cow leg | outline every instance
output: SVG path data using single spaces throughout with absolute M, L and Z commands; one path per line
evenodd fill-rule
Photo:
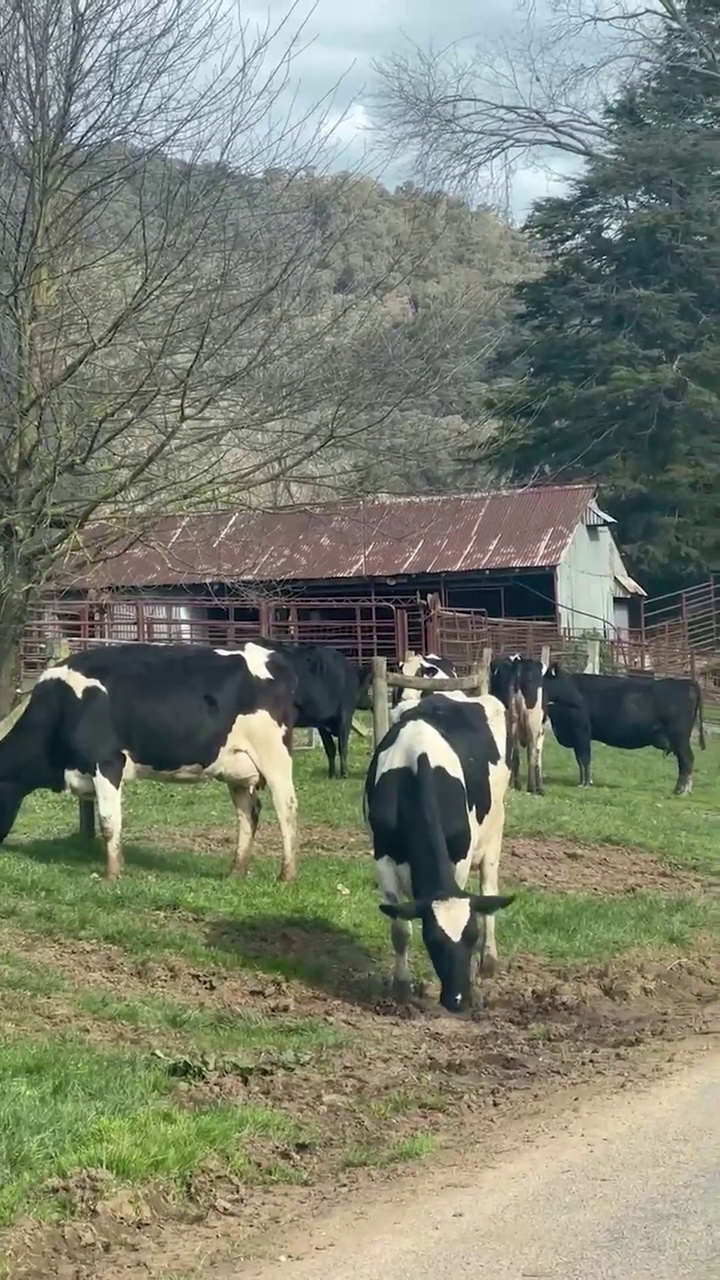
M 485 849 L 480 867 L 480 892 L 484 895 L 499 895 L 498 878 L 501 849 L 504 826 L 504 802 L 495 802 L 492 829 L 487 831 Z M 481 958 L 479 968 L 482 975 L 486 977 L 493 976 L 498 970 L 498 956 L 496 940 L 496 916 L 491 914 L 483 917 L 483 932 Z
M 326 728 L 319 728 L 319 732 L 324 749 L 327 757 L 328 765 L 328 775 L 330 779 L 334 779 L 336 775 L 336 745 L 332 734 Z
M 536 770 L 537 792 L 541 795 L 545 794 L 543 770 L 544 729 L 537 736 L 536 747 Z
M 412 935 L 412 927 L 410 922 L 402 919 L 392 919 L 391 924 L 391 936 L 394 953 L 394 963 L 392 981 L 392 996 L 399 1003 L 406 1003 L 412 997 L 412 988 L 409 964 L 409 951 Z
M 673 793 L 680 795 L 692 793 L 693 779 L 694 755 L 688 735 L 682 742 L 676 741 L 670 746 L 676 758 L 678 765 L 678 777 Z
M 526 749 L 527 759 L 527 792 L 533 794 L 542 794 L 542 785 L 540 775 L 540 759 L 537 740 L 531 739 Z
M 122 826 L 122 778 L 124 761 L 98 764 L 94 776 L 94 786 L 100 827 L 106 846 L 106 879 L 111 883 L 117 881 L 121 874 L 123 866 L 121 842 Z
M 512 785 L 515 790 L 521 791 L 520 774 L 520 754 L 517 740 L 513 738 L 511 745 L 510 758 L 510 769 Z
M 237 782 L 228 782 L 228 788 L 236 813 L 236 846 L 234 858 L 230 868 L 230 875 L 243 876 L 247 873 L 252 845 L 259 822 L 261 807 L 261 801 L 257 793 Z
M 352 725 L 352 720 L 353 710 L 350 708 L 342 711 L 339 719 L 338 730 L 338 744 L 340 763 L 340 778 L 347 778 L 348 774 L 348 753 L 350 736 Z
M 589 746 L 582 745 L 574 749 L 576 758 L 579 768 L 579 786 L 583 787 L 592 785 L 591 769 L 591 755 Z
M 292 766 L 292 758 L 279 741 L 271 747 L 269 742 L 263 752 L 263 776 L 271 794 L 281 832 L 283 849 L 279 880 L 286 883 L 291 883 L 295 880 L 297 872 L 295 850 L 297 831 L 297 801 L 293 783 Z

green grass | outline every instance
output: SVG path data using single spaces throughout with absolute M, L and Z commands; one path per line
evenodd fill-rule
M 29 1207 L 41 1214 L 64 1207 L 42 1190 L 51 1179 L 72 1177 L 79 1170 L 105 1170 L 124 1185 L 141 1185 L 156 1177 L 181 1181 L 204 1167 L 220 1162 L 226 1169 L 249 1176 L 252 1172 L 252 1143 L 261 1136 L 292 1140 L 294 1127 L 282 1112 L 254 1105 L 238 1107 L 223 1103 L 200 1109 L 179 1108 L 169 1097 L 173 1083 L 162 1063 L 133 1056 L 91 1050 L 70 1037 L 31 1043 L 4 1041 L 0 1053 L 0 1221 L 10 1221 L 21 1208 Z
M 85 846 L 75 835 L 76 805 L 68 799 L 40 794 L 30 798 L 0 856 L 0 990 L 5 1016 L 0 1051 L 0 1223 L 24 1213 L 65 1213 L 70 1205 L 46 1185 L 87 1169 L 106 1169 L 117 1182 L 140 1186 L 154 1178 L 180 1196 L 194 1174 L 208 1167 L 246 1178 L 298 1176 L 280 1157 L 255 1166 L 258 1144 L 289 1144 L 297 1134 L 283 1108 L 217 1101 L 188 1108 L 179 1096 L 173 1062 L 223 1055 L 246 1064 L 293 1059 L 331 1073 L 334 1053 L 352 1037 L 318 1013 L 311 1018 L 228 1002 L 201 1002 L 181 985 L 174 990 L 172 965 L 233 978 L 248 972 L 298 979 L 331 996 L 363 996 L 384 978 L 390 960 L 387 922 L 378 910 L 371 858 L 359 838 L 366 744 L 353 743 L 352 778 L 332 784 L 325 777 L 323 752 L 297 752 L 296 774 L 301 824 L 321 846 L 303 850 L 296 885 L 280 888 L 276 882 L 278 859 L 257 856 L 245 882 L 227 878 L 228 854 L 173 848 L 174 833 L 197 834 L 199 849 L 212 848 L 214 828 L 231 826 L 233 812 L 224 787 L 213 785 L 171 788 L 147 783 L 128 788 L 126 798 L 126 873 L 117 887 L 104 885 L 102 845 Z M 637 846 L 671 865 L 717 873 L 720 868 L 720 743 L 714 737 L 707 752 L 697 754 L 695 794 L 673 798 L 674 763 L 654 751 L 624 753 L 595 749 L 595 789 L 577 790 L 574 758 L 551 742 L 546 752 L 547 796 L 510 795 L 507 832 Z M 650 948 L 687 948 L 717 924 L 716 894 L 598 896 L 524 891 L 498 922 L 500 953 L 524 952 L 572 962 Z M 420 1157 L 433 1151 L 434 1136 L 422 1133 L 391 1140 L 391 1125 L 413 1105 L 412 1095 L 399 1090 L 363 1104 L 383 1131 L 380 1140 L 347 1146 L 343 1159 L 348 1168 Z M 65 939 L 116 946 L 133 980 L 101 983 L 83 973 L 82 951 L 75 966 L 52 963 Z M 143 979 L 144 965 L 167 964 L 169 976 L 161 989 Z M 429 971 L 417 939 L 412 962 L 417 975 Z M 271 806 L 267 804 L 262 827 L 274 828 Z M 320 851 L 329 828 L 331 849 Z

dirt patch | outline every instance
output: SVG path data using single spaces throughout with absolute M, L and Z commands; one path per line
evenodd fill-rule
M 230 824 L 208 826 L 163 827 L 161 832 L 135 833 L 132 839 L 150 846 L 159 838 L 163 849 L 206 854 L 226 855 L 229 859 L 234 852 L 235 828 Z M 361 828 L 351 827 L 346 828 L 321 824 L 303 824 L 298 829 L 298 856 L 352 856 L 356 855 L 371 856 L 371 848 L 368 837 Z M 282 846 L 276 823 L 270 818 L 264 820 L 259 827 L 252 855 L 280 857 Z
M 393 1151 L 417 1133 L 432 1134 L 446 1153 L 460 1154 L 502 1133 L 506 1124 L 542 1112 L 560 1092 L 633 1082 L 688 1034 L 720 1037 L 720 949 L 673 960 L 644 957 L 573 966 L 520 956 L 505 961 L 502 973 L 485 987 L 485 1007 L 464 1021 L 440 1014 L 437 1007 L 401 1009 L 379 996 L 371 1009 L 341 997 L 333 998 L 299 982 L 174 963 L 136 962 L 114 948 L 83 942 L 53 941 L 25 938 L 26 951 L 86 987 L 107 985 L 116 993 L 155 992 L 212 1006 L 320 1017 L 343 1032 L 340 1047 L 286 1061 L 279 1056 L 250 1071 L 231 1059 L 195 1059 L 176 1075 L 175 1098 L 190 1109 L 221 1099 L 237 1104 L 266 1101 L 296 1119 L 304 1136 L 291 1147 L 260 1140 L 252 1148 L 256 1179 L 271 1180 L 279 1168 L 298 1185 L 260 1188 L 209 1170 L 189 1180 L 182 1204 L 173 1203 L 159 1187 L 136 1194 L 113 1188 L 102 1171 L 84 1170 L 54 1190 L 78 1212 L 74 1221 L 60 1226 L 20 1225 L 5 1238 L 12 1279 L 105 1280 L 204 1274 L 215 1264 L 232 1268 L 252 1237 L 361 1188 L 368 1179 L 393 1176 Z M 383 1170 L 349 1167 L 379 1155 Z
M 637 847 L 585 844 L 562 837 L 551 836 L 535 838 L 514 836 L 505 839 L 501 871 L 504 879 L 520 885 L 560 892 L 596 893 L 605 896 L 647 891 L 671 894 L 687 893 L 711 884 L 720 888 L 720 880 L 684 869 L 667 865 L 650 853 Z M 364 830 L 317 825 L 301 827 L 299 856 L 356 856 L 371 859 L 371 846 Z M 235 836 L 233 826 L 218 826 L 163 830 L 162 845 L 165 849 L 226 856 L 229 864 L 232 857 Z M 281 844 L 274 824 L 269 823 L 259 830 L 254 852 L 259 857 L 280 858 Z
M 502 878 L 521 885 L 561 892 L 595 893 L 607 896 L 647 891 L 675 894 L 691 892 L 708 885 L 708 878 L 693 872 L 667 866 L 649 853 L 634 847 L 604 845 L 585 845 L 560 837 L 549 836 L 541 839 L 521 837 L 509 837 L 504 844 L 502 863 Z

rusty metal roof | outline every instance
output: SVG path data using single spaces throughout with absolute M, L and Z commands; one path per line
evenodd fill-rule
M 470 493 L 454 496 L 372 499 L 361 503 L 279 513 L 233 512 L 166 518 L 148 535 L 83 575 L 82 585 L 98 587 L 164 586 L 227 582 L 387 578 L 448 572 L 553 568 L 559 563 L 580 521 L 593 518 L 595 488 L 587 484 Z

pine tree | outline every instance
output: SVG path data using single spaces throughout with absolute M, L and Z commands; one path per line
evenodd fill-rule
M 605 503 L 618 520 L 620 536 L 638 572 L 650 588 L 671 588 L 720 566 L 720 3 L 685 4 L 686 27 L 667 37 L 655 68 L 606 109 L 607 145 L 605 156 L 590 163 L 566 196 L 537 203 L 526 228 L 543 244 L 549 263 L 547 273 L 518 287 L 519 323 L 512 352 L 499 353 L 506 370 L 509 353 L 515 357 L 516 380 L 495 392 L 491 408 L 504 420 L 497 460 L 511 478 L 592 479 L 600 484 Z

